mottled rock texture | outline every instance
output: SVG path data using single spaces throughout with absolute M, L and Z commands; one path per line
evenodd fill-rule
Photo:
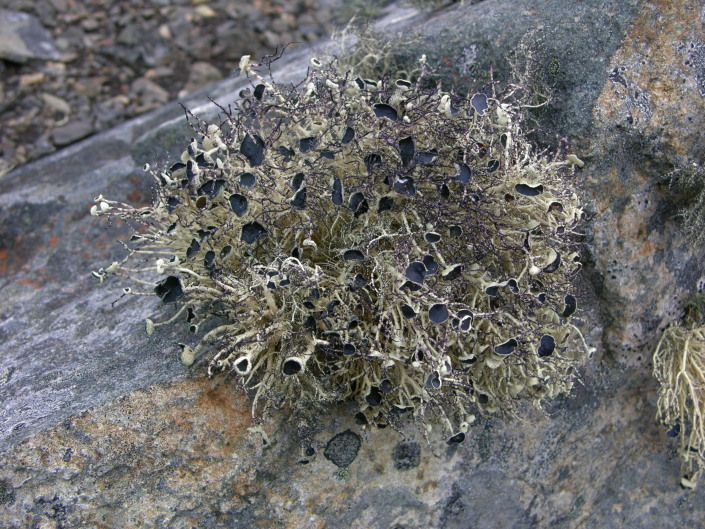
M 178 154 L 191 134 L 172 105 L 10 173 L 0 180 L 0 268 L 3 305 L 0 309 L 0 380 L 2 455 L 0 461 L 0 524 L 4 527 L 146 527 L 437 528 L 622 527 L 703 528 L 704 492 L 679 489 L 679 463 L 675 448 L 655 419 L 656 382 L 650 377 L 650 355 L 661 328 L 680 315 L 681 302 L 695 289 L 702 272 L 702 249 L 687 244 L 665 175 L 675 167 L 703 159 L 704 7 L 694 0 L 644 1 L 489 0 L 395 21 L 398 28 L 415 27 L 434 37 L 417 51 L 456 59 L 458 73 L 481 72 L 493 63 L 499 77 L 509 69 L 504 57 L 529 32 L 543 26 L 543 44 L 534 48 L 537 63 L 552 73 L 545 82 L 555 102 L 536 116 L 544 143 L 565 135 L 586 164 L 580 174 L 591 214 L 586 240 L 587 269 L 581 278 L 583 331 L 598 353 L 585 361 L 583 381 L 571 397 L 550 404 L 548 417 L 529 410 L 524 420 L 481 417 L 470 429 L 466 443 L 452 449 L 437 441 L 431 448 L 411 426 L 404 437 L 391 429 L 368 433 L 355 424 L 346 405 L 322 410 L 313 443 L 302 448 L 285 412 L 262 425 L 267 437 L 251 429 L 250 406 L 232 377 L 205 378 L 203 364 L 186 369 L 177 364 L 179 329 L 160 329 L 147 338 L 142 320 L 159 309 L 157 298 L 122 298 L 118 285 L 96 287 L 89 272 L 108 263 L 119 248 L 113 241 L 128 232 L 87 215 L 92 198 L 100 193 L 132 202 L 149 201 L 150 189 L 141 165 Z M 294 79 L 307 65 L 305 53 L 289 55 L 280 79 Z M 232 102 L 240 87 L 229 79 L 208 92 L 220 103 Z M 354 460 L 341 469 L 333 461 L 348 463 L 355 434 L 362 442 Z M 198 115 L 214 116 L 214 108 L 196 108 L 201 99 L 187 102 Z
M 46 30 L 34 16 L 22 12 L 0 9 L 0 58 L 22 63 L 32 59 L 58 59 L 59 54 L 50 36 Z

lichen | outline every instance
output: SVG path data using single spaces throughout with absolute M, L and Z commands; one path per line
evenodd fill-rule
M 679 217 L 686 233 L 693 244 L 702 244 L 705 240 L 705 169 L 701 164 L 694 163 L 678 167 L 664 177 L 666 181 L 670 182 L 671 189 L 677 194 L 679 203 L 683 204 L 679 212 Z
M 705 296 L 699 293 L 686 306 L 684 319 L 668 327 L 659 341 L 653 356 L 654 374 L 660 384 L 658 402 L 658 417 L 667 428 L 667 437 L 679 438 L 679 454 L 683 463 L 681 484 L 687 488 L 694 488 L 705 467 Z
M 157 295 L 165 304 L 178 307 L 174 316 L 163 321 L 147 320 L 147 332 L 183 319 L 192 327 L 208 319 L 219 322 L 196 344 L 182 346 L 182 360 L 187 366 L 206 356 L 209 376 L 232 372 L 252 394 L 254 415 L 285 406 L 295 409 L 349 399 L 358 403 L 357 423 L 393 427 L 407 414 L 425 425 L 442 424 L 449 444 L 462 442 L 475 413 L 495 412 L 516 413 L 525 401 L 540 406 L 543 400 L 569 392 L 577 376 L 570 320 L 577 307 L 570 281 L 580 268 L 577 229 L 582 215 L 573 182 L 578 158 L 533 149 L 522 128 L 522 103 L 530 96 L 513 84 L 500 91 L 463 96 L 427 88 L 424 79 L 432 73 L 422 57 L 416 82 L 388 77 L 364 79 L 333 61 L 312 60 L 306 77 L 294 87 L 276 84 L 265 66 L 252 63 L 247 56 L 239 65 L 251 83 L 235 110 L 224 109 L 221 123 L 205 124 L 190 116 L 198 133 L 176 163 L 164 168 L 145 167 L 155 180 L 154 202 L 141 208 L 97 196 L 92 214 L 127 220 L 137 226 L 125 259 L 93 273 L 101 281 L 114 274 L 136 282 L 132 294 Z

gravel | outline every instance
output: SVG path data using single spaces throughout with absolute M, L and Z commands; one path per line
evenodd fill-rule
M 10 0 L 2 3 L 5 9 L 16 14 L 4 18 L 5 22 L 15 20 L 42 36 L 48 54 L 25 57 L 0 57 L 0 121 L 4 124 L 0 141 L 0 177 L 18 166 L 200 89 L 232 74 L 242 55 L 249 54 L 256 58 L 272 53 L 286 44 L 306 45 L 330 33 L 341 20 L 334 18 L 344 0 L 219 0 L 121 1 L 108 5 L 102 0 Z M 0 50 L 12 32 L 4 30 L 0 36 Z

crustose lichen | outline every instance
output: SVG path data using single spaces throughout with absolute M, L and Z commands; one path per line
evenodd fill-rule
M 215 316 L 221 322 L 194 347 L 184 346 L 181 359 L 185 365 L 209 350 L 209 376 L 224 371 L 235 373 L 254 396 L 253 413 L 287 405 L 300 409 L 311 402 L 353 399 L 359 404 L 358 422 L 385 426 L 405 410 L 422 422 L 432 418 L 445 425 L 451 443 L 463 441 L 471 413 L 479 411 L 513 411 L 522 399 L 535 403 L 569 391 L 576 376 L 569 346 L 570 318 L 577 306 L 569 282 L 579 269 L 575 229 L 581 213 L 570 181 L 577 158 L 534 152 L 521 129 L 521 88 L 509 85 L 502 93 L 467 97 L 421 88 L 428 69 L 422 58 L 420 81 L 363 79 L 314 58 L 304 81 L 293 87 L 275 84 L 245 57 L 240 70 L 250 78 L 253 88 L 242 92 L 238 110 L 225 111 L 222 124 L 200 124 L 201 136 L 192 140 L 179 161 L 166 169 L 150 170 L 157 184 L 153 204 L 140 208 L 98 197 L 92 213 L 129 220 L 139 227 L 129 244 L 127 258 L 95 273 L 101 280 L 110 275 L 130 277 L 179 311 L 166 322 L 147 321 L 147 331 L 180 318 L 196 321 Z

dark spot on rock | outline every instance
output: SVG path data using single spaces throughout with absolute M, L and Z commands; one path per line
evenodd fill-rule
M 361 439 L 359 435 L 349 430 L 347 430 L 336 435 L 328 442 L 323 455 L 334 464 L 341 468 L 347 468 L 355 459 L 361 446 Z
M 400 470 L 409 470 L 419 466 L 421 457 L 421 448 L 419 444 L 415 442 L 400 442 L 395 447 L 392 453 L 392 457 L 395 469 Z
M 255 88 L 253 92 L 253 94 L 256 99 L 261 101 L 263 95 L 265 90 L 265 85 L 263 84 L 258 84 Z

